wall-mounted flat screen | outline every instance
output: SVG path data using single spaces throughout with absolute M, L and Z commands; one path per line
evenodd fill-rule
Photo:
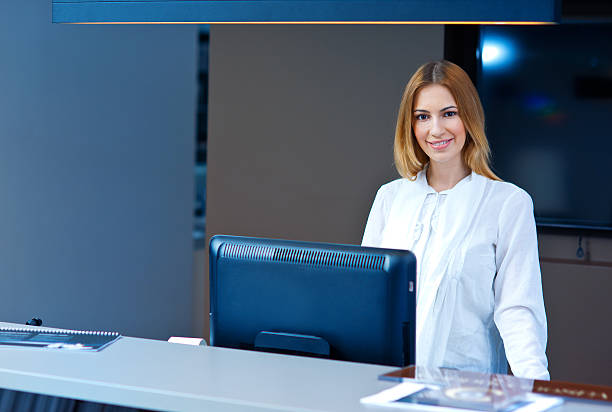
M 486 130 L 492 149 L 494 170 L 504 180 L 514 183 L 528 191 L 534 200 L 536 221 L 539 226 L 568 227 L 612 230 L 612 113 L 612 24 L 565 24 L 557 26 L 514 27 L 510 26 L 482 26 L 480 34 L 478 88 L 485 108 Z

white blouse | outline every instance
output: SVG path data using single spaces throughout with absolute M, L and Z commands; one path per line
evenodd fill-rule
M 437 192 L 429 186 L 424 172 L 420 172 L 415 181 L 399 179 L 384 185 L 378 191 L 366 225 L 362 246 L 412 250 L 417 259 L 417 300 L 416 349 L 417 365 L 453 368 L 491 373 L 506 373 L 508 361 L 515 376 L 536 379 L 549 379 L 545 352 L 547 337 L 546 315 L 544 307 L 532 200 L 526 192 L 512 184 L 489 179 L 473 172 L 451 189 Z

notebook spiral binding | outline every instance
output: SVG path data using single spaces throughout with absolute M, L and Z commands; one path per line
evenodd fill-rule
M 78 330 L 62 329 L 45 329 L 23 328 L 12 328 L 0 327 L 0 332 L 24 332 L 48 334 L 57 334 L 80 335 L 109 336 L 120 336 L 119 332 L 95 331 Z

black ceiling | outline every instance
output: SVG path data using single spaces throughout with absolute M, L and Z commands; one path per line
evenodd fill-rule
M 612 17 L 612 0 L 562 0 L 561 6 L 562 14 L 562 19 L 589 19 L 597 21 L 598 20 L 610 20 Z

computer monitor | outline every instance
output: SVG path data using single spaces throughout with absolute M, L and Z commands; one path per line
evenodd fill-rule
M 308 242 L 218 235 L 210 240 L 210 345 L 222 347 L 259 350 L 324 357 L 341 360 L 397 366 L 413 364 L 415 360 L 416 259 L 410 251 Z

